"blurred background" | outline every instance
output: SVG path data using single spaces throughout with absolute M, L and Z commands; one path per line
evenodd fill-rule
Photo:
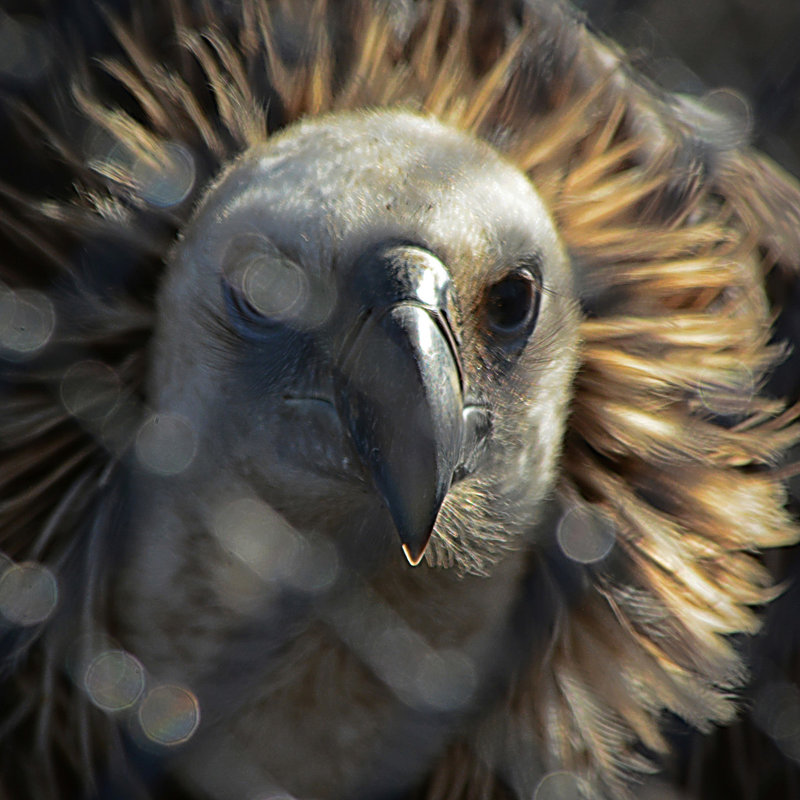
M 585 13 L 592 27 L 615 40 L 626 50 L 633 65 L 666 89 L 702 96 L 722 87 L 733 89 L 737 96 L 717 98 L 717 102 L 728 102 L 733 113 L 742 113 L 747 109 L 754 143 L 795 175 L 800 177 L 800 2 L 796 0 L 619 0 L 575 0 L 574 5 Z

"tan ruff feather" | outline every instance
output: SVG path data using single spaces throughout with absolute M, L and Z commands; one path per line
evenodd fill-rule
M 73 309 L 74 324 L 60 331 L 53 356 L 5 370 L 16 391 L 0 398 L 0 533 L 3 551 L 18 562 L 32 557 L 56 569 L 67 563 L 95 589 L 86 606 L 98 609 L 104 581 L 79 556 L 101 547 L 92 520 L 105 500 L 87 496 L 86 482 L 108 480 L 141 412 L 142 355 L 150 325 L 146 300 L 162 269 L 161 257 L 210 176 L 239 151 L 305 115 L 388 104 L 424 110 L 487 139 L 527 172 L 545 198 L 575 262 L 587 298 L 580 369 L 563 463 L 561 494 L 601 514 L 617 532 L 613 559 L 585 570 L 594 588 L 574 605 L 565 599 L 549 647 L 518 681 L 510 709 L 495 725 L 506 739 L 524 743 L 530 730 L 548 769 L 575 769 L 590 790 L 624 798 L 630 777 L 650 769 L 636 745 L 663 752 L 658 719 L 666 709 L 703 728 L 732 718 L 732 693 L 745 672 L 727 634 L 758 629 L 753 608 L 773 596 L 768 577 L 751 553 L 797 541 L 798 529 L 784 509 L 785 492 L 774 466 L 798 438 L 794 417 L 756 391 L 782 352 L 768 343 L 771 318 L 763 287 L 764 273 L 775 263 L 800 261 L 797 222 L 770 229 L 777 207 L 797 210 L 798 190 L 769 163 L 747 151 L 725 154 L 719 172 L 705 176 L 699 166 L 675 165 L 689 131 L 563 12 L 537 6 L 485 68 L 471 55 L 479 4 L 439 0 L 417 4 L 413 25 L 404 27 L 366 2 L 298 4 L 245 0 L 240 11 L 245 24 L 175 0 L 171 5 L 175 45 L 153 54 L 147 37 L 108 17 L 122 54 L 98 62 L 136 107 L 125 111 L 108 103 L 78 75 L 72 92 L 87 129 L 102 129 L 129 157 L 88 158 L 32 110 L 24 113 L 81 183 L 74 198 L 48 204 L 1 189 L 0 225 L 31 268 L 30 283 L 45 283 L 52 271 L 77 272 L 67 253 L 100 236 L 128 247 L 138 269 L 136 298 L 96 297 Z M 85 702 L 47 666 L 62 637 L 54 635 L 52 649 L 23 640 L 17 652 L 28 655 L 2 726 L 5 737 L 22 730 L 38 714 L 37 763 L 57 763 L 83 776 L 104 757 L 97 744 L 110 734 L 99 715 L 70 742 L 51 734 L 62 715 L 83 719 Z M 55 398 L 60 373 L 86 358 L 102 360 L 121 378 L 125 402 L 115 409 L 113 430 L 99 431 L 65 413 Z M 500 797 L 477 740 L 454 744 L 429 784 L 430 799 Z M 171 142 L 191 149 L 198 174 L 191 195 L 170 210 L 146 202 L 134 162 L 168 166 Z M 535 60 L 545 45 L 556 47 L 555 24 L 561 61 L 545 76 Z M 59 779 L 44 772 L 25 779 L 45 797 Z M 281 43 L 288 31 L 301 39 L 300 53 L 288 58 Z M 2 264 L 8 281 L 24 282 L 24 272 Z M 82 609 L 92 626 L 103 624 L 102 611 Z M 59 241 L 51 245 L 45 235 L 57 226 Z

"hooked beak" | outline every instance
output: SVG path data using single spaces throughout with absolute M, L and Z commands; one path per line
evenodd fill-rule
M 457 470 L 463 465 L 465 439 L 474 450 L 475 436 L 465 432 L 465 423 L 474 415 L 464 413 L 462 373 L 456 341 L 446 314 L 451 279 L 443 264 L 428 251 L 405 245 L 393 245 L 368 254 L 359 263 L 355 278 L 361 294 L 359 323 L 349 333 L 339 366 L 336 404 L 357 452 L 390 513 L 409 563 L 417 566 L 424 554 L 438 515 Z

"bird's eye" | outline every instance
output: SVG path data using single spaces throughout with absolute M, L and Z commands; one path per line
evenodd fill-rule
M 515 338 L 529 331 L 535 322 L 538 312 L 540 294 L 538 281 L 527 268 L 521 268 L 512 272 L 488 288 L 485 301 L 485 311 L 488 328 L 496 336 L 504 338 Z
M 301 268 L 265 241 L 257 240 L 257 247 L 246 241 L 250 248 L 245 248 L 240 244 L 238 248 L 232 248 L 222 270 L 223 289 L 230 308 L 244 319 L 256 324 L 265 325 L 296 322 L 304 313 L 308 300 L 309 291 L 308 282 Z

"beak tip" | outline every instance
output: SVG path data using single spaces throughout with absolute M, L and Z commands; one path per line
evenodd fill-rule
M 410 565 L 413 567 L 417 566 L 421 561 L 427 548 L 427 542 L 416 553 L 412 551 L 408 544 L 404 543 L 402 545 L 403 552 Z

